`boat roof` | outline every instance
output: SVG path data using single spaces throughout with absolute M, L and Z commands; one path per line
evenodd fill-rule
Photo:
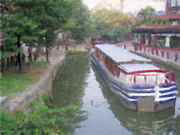
M 96 48 L 97 48 L 103 52 L 103 53 L 114 61 L 119 64 L 122 63 L 124 63 L 132 61 L 150 62 L 151 62 L 151 60 L 146 58 L 142 57 L 130 52 L 126 49 L 121 48 L 116 46 L 112 44 L 98 44 L 97 46 L 96 44 Z
M 149 70 L 160 70 L 160 68 L 152 64 L 123 64 L 119 66 L 121 67 L 120 68 L 125 71 L 129 73 L 132 72 L 146 71 Z

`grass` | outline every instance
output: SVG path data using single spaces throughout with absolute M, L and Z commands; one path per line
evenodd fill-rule
M 3 74 L 0 79 L 0 96 L 15 96 L 18 92 L 22 92 L 23 91 L 32 84 L 38 81 L 40 77 L 40 76 L 46 68 L 47 67 L 47 63 L 45 62 L 33 62 L 27 72 L 20 72 L 22 73 L 16 72 L 8 72 Z
M 39 62 L 32 62 L 31 64 L 33 69 L 34 68 L 47 68 L 48 64 L 46 61 L 43 61 Z
M 34 80 L 30 77 L 25 74 L 13 73 L 5 73 L 7 74 L 3 75 L 2 79 L 0 79 L 0 87 L 1 91 L 0 95 L 3 96 L 8 96 L 13 95 L 18 92 L 20 92 L 27 88 L 27 86 L 28 86 L 34 82 Z

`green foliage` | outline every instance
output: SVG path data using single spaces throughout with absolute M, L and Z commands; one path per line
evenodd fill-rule
M 13 132 L 11 131 L 16 129 L 15 128 L 17 123 L 16 122 L 15 116 L 14 118 L 12 115 L 10 115 L 7 113 L 0 111 L 0 123 L 1 121 L 0 128 L 0 133 L 2 134 L 3 133 L 7 135 L 11 135 Z
M 71 4 L 71 10 L 72 8 L 70 15 L 69 13 L 70 17 L 66 22 L 66 23 L 63 28 L 65 29 L 63 30 L 69 31 L 71 34 L 73 39 L 75 39 L 77 41 L 82 41 L 86 38 L 90 36 L 90 30 L 89 32 L 90 23 L 89 25 L 90 19 L 90 14 L 88 8 L 83 4 L 81 0 L 69 0 Z
M 44 44 L 48 46 L 52 46 L 55 39 L 56 35 L 55 31 L 60 29 L 71 32 L 73 38 L 77 40 L 83 40 L 88 34 L 88 16 L 89 11 L 87 9 L 83 4 L 81 0 L 23 0 L 13 0 L 15 1 L 7 0 L 0 2 L 9 9 L 3 13 L 1 17 L 1 30 L 4 34 L 5 40 L 5 49 L 11 51 L 15 51 L 16 46 L 14 45 L 20 40 L 26 43 L 31 44 L 31 45 L 36 43 L 39 45 Z
M 0 129 L 0 134 L 9 135 L 14 135 L 12 134 L 19 135 L 50 135 L 54 134 L 65 135 L 70 135 L 75 127 L 78 118 L 81 113 L 79 107 L 73 105 L 62 108 L 48 107 L 45 103 L 43 98 L 41 98 L 33 103 L 31 107 L 32 110 L 29 112 L 19 112 L 13 115 L 6 112 L 0 111 L 0 122 L 1 120 Z M 47 100 L 47 96 L 45 99 Z
M 147 8 L 142 9 L 138 12 L 137 16 L 143 19 L 149 18 L 150 17 L 156 14 L 154 13 L 156 12 L 155 9 L 150 6 L 145 7 Z
M 92 17 L 91 27 L 94 29 L 94 35 L 91 36 L 96 37 L 101 37 L 106 40 L 117 41 L 119 41 L 126 40 L 131 29 L 135 23 L 135 18 L 132 16 L 121 12 L 116 10 L 110 9 L 97 9 L 93 12 Z
M 136 25 L 145 25 L 143 24 L 148 25 L 166 25 L 172 23 L 168 20 L 165 20 L 156 18 L 154 17 L 156 12 L 155 9 L 149 6 L 145 7 L 147 8 L 142 9 L 138 12 L 137 17 L 139 20 L 140 21 L 137 21 Z

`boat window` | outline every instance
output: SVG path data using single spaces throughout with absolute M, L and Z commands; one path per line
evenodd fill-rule
M 149 73 L 138 74 L 137 76 L 137 74 L 133 74 L 127 75 L 122 72 L 120 74 L 120 79 L 121 79 L 126 83 L 129 85 L 136 85 L 143 86 L 145 85 L 149 86 L 156 85 L 160 85 L 165 83 L 167 78 L 166 79 L 165 73 L 159 73 L 155 72 Z

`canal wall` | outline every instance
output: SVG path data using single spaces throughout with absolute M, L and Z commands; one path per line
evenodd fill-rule
M 8 98 L 1 104 L 1 108 L 2 108 L 7 111 L 10 112 L 24 111 L 27 106 L 40 96 L 48 94 L 52 89 L 53 81 L 60 66 L 63 64 L 65 56 L 64 49 L 61 49 L 57 50 L 56 48 L 52 50 L 50 58 L 50 62 L 48 66 L 48 68 L 45 72 L 40 78 L 40 80 L 36 83 L 27 88 L 24 92 L 20 93 L 16 96 L 11 98 L 12 99 Z

